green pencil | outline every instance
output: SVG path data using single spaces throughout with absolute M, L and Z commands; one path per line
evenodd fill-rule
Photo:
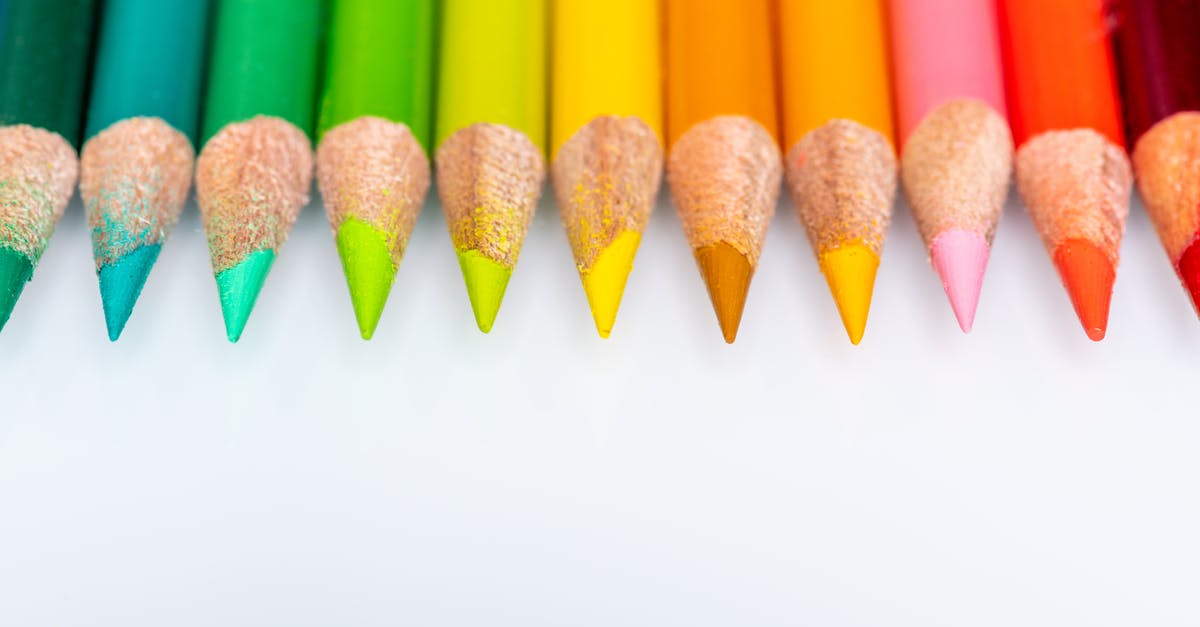
M 204 144 L 196 166 L 196 195 L 206 231 L 228 339 L 238 341 L 271 266 L 301 208 L 307 204 L 313 169 L 313 157 L 309 135 L 312 129 L 319 50 L 320 0 L 218 0 L 203 122 Z
M 318 130 L 321 137 L 317 153 L 318 182 L 343 266 L 362 338 L 370 339 L 378 323 L 406 245 L 429 186 L 430 170 L 427 154 L 431 132 L 434 20 L 434 0 L 333 0 L 330 35 Z
M 209 0 L 107 0 L 102 12 L 88 113 L 87 136 L 81 155 L 80 186 L 91 234 L 104 314 L 109 338 L 115 341 L 121 333 L 166 238 L 180 216 L 190 188 L 194 161 L 193 141 L 198 130 L 200 96 Z
M 74 148 L 78 145 L 95 6 L 94 0 L 8 0 L 0 6 L 0 150 L 0 329 L 5 325 L 73 192 L 78 170 L 78 159 Z

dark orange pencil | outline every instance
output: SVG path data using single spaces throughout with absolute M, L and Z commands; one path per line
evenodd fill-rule
M 1101 340 L 1106 333 L 1112 291 L 1132 185 L 1131 165 L 1125 151 L 1120 103 L 1104 0 L 1000 0 L 1001 32 L 1011 124 L 1016 145 L 1015 172 L 1019 192 L 1060 275 L 1086 333 L 1093 340 Z
M 778 198 L 783 170 L 778 142 L 771 20 L 771 0 L 667 0 L 667 86 L 668 182 L 686 234 L 706 284 L 725 340 L 731 343 L 736 337 L 749 287 Z

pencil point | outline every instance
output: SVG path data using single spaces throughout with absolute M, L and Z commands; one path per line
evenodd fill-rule
M 267 275 L 275 258 L 275 252 L 271 250 L 260 250 L 252 253 L 240 262 L 216 275 L 222 311 L 229 342 L 238 342 Z
M 342 223 L 337 232 L 337 246 L 345 274 L 356 319 L 362 338 L 367 341 L 373 336 L 388 298 L 396 270 L 384 233 L 364 221 L 354 218 L 350 218 Z
M 1071 299 L 1078 317 L 1089 338 L 1094 341 L 1100 341 L 1105 337 L 1113 285 L 1115 278 L 1115 268 L 1105 253 L 1086 239 L 1068 239 L 1059 244 L 1055 250 L 1053 257 L 1064 285 Z
M 1181 255 L 1177 264 L 1177 272 L 1192 301 L 1196 311 L 1200 314 L 1200 239 L 1189 244 Z
M 754 270 L 747 257 L 725 242 L 718 242 L 717 244 L 696 249 L 695 255 L 705 282 L 725 341 L 731 344 L 735 341 L 739 328 L 750 283 Z
M 458 250 L 458 257 L 474 315 L 479 329 L 485 333 L 490 332 L 502 301 L 512 270 L 486 257 L 476 250 Z
M 971 331 L 977 307 L 981 286 L 989 255 L 989 246 L 985 238 L 978 233 L 961 229 L 949 229 L 939 234 L 933 239 L 930 249 L 932 263 L 938 274 L 960 328 L 965 334 Z
M 152 244 L 138 247 L 116 259 L 113 263 L 101 266 L 98 275 L 100 292 L 109 341 L 117 341 L 128 320 L 161 249 L 161 244 Z
M 858 244 L 848 244 L 822 253 L 819 258 L 819 264 L 829 287 L 850 340 L 854 345 L 858 345 L 864 334 L 872 297 L 875 278 L 879 262 L 878 256 L 865 246 Z
M 615 318 L 619 309 L 625 287 L 640 241 L 640 232 L 628 230 L 621 233 L 600 253 L 590 268 L 580 275 L 597 331 L 602 338 L 608 338 L 615 323 Z
M 2 329 L 8 320 L 14 307 L 26 284 L 32 276 L 33 265 L 27 257 L 7 247 L 0 247 L 0 329 Z

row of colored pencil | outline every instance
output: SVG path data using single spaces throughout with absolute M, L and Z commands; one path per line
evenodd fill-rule
M 375 330 L 430 181 L 432 154 L 441 201 L 478 327 L 491 329 L 549 170 L 563 223 L 598 331 L 608 336 L 665 168 L 670 190 L 726 340 L 732 343 L 784 178 L 852 343 L 863 335 L 896 189 L 901 184 L 959 325 L 970 331 L 992 240 L 1013 176 L 1089 338 L 1103 338 L 1134 173 L 1167 253 L 1195 303 L 1200 300 L 1200 2 L 1163 0 L 586 0 L 331 0 L 119 0 L 2 0 L 0 9 L 0 326 L 7 320 L 78 180 L 91 233 L 109 337 L 117 339 L 194 181 L 229 339 L 238 340 L 273 261 L 317 177 L 363 338 Z M 1126 157 L 1126 120 L 1133 159 Z

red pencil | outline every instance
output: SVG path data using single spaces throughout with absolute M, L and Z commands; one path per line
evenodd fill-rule
M 1000 14 L 1010 118 L 1017 148 L 1014 165 L 1018 190 L 1037 227 L 1089 338 L 1097 341 L 1105 337 L 1112 291 L 1132 185 L 1132 170 L 1124 149 L 1123 127 L 1104 0 L 1000 0 Z

